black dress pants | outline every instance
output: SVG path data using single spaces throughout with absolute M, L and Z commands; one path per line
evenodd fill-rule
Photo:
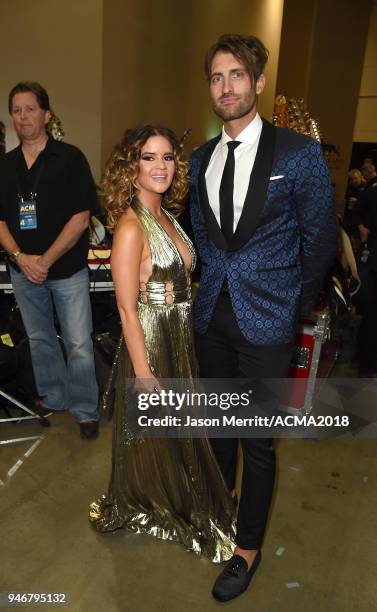
M 211 323 L 206 333 L 195 335 L 196 349 L 201 378 L 284 378 L 287 374 L 291 358 L 292 344 L 261 346 L 253 345 L 247 341 L 239 329 L 228 294 L 224 292 L 220 294 Z M 275 456 L 274 441 L 270 438 L 241 438 L 243 456 L 243 470 L 241 494 L 238 513 L 236 542 L 241 548 L 251 550 L 261 548 L 266 526 L 274 485 L 276 460 Z M 238 439 L 210 439 L 226 484 L 231 491 L 235 486 Z

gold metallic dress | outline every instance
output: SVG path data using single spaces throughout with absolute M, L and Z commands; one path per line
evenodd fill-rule
M 215 562 L 220 562 L 232 557 L 234 545 L 234 508 L 207 439 L 177 438 L 143 438 L 130 436 L 127 424 L 127 406 L 125 400 L 125 380 L 135 377 L 125 342 L 121 342 L 113 367 L 116 384 L 113 436 L 112 471 L 108 494 L 90 505 L 90 520 L 98 531 L 103 532 L 124 528 L 134 533 L 144 533 L 183 544 L 187 549 L 203 555 Z M 192 311 L 190 278 L 177 247 L 149 210 L 136 203 L 134 208 L 149 242 L 152 260 L 152 273 L 148 282 L 139 286 L 138 313 L 144 333 L 149 364 L 157 378 L 177 378 L 192 379 L 197 373 L 194 351 L 192 327 Z M 173 217 L 165 211 L 179 235 L 191 253 L 193 270 L 196 258 L 193 245 Z

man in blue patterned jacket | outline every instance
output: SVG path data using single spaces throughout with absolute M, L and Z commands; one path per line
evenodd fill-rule
M 323 278 L 337 251 L 336 220 L 329 174 L 319 144 L 311 138 L 272 126 L 257 114 L 257 99 L 265 87 L 264 67 L 269 53 L 257 37 L 238 35 L 223 35 L 207 52 L 205 67 L 214 111 L 224 122 L 222 133 L 195 151 L 192 158 L 191 222 L 202 265 L 200 284 L 194 307 L 196 347 L 202 377 L 217 378 L 284 378 L 287 374 L 299 314 L 308 315 L 316 303 Z M 273 490 L 275 473 L 275 455 L 273 439 L 242 438 L 243 462 L 242 488 L 238 513 L 235 553 L 215 583 L 213 594 L 218 601 L 226 601 L 235 597 L 246 589 L 261 559 L 261 548 Z M 234 494 L 238 439 L 212 439 L 215 453 L 229 490 Z

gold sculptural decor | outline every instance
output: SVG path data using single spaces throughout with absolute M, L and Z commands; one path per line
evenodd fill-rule
M 277 126 L 291 129 L 297 132 L 311 137 L 321 143 L 322 139 L 319 127 L 318 122 L 310 116 L 306 108 L 304 100 L 301 98 L 292 98 L 288 99 L 280 93 L 275 99 L 274 109 L 272 117 L 272 123 Z
M 53 111 L 51 111 L 51 117 L 47 125 L 46 130 L 48 134 L 52 136 L 55 140 L 62 141 L 64 137 L 65 134 L 63 129 L 62 126 L 61 120 L 57 117 Z

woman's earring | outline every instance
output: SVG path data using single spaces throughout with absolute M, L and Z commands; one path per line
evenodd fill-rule
M 129 187 L 129 201 L 130 205 L 131 205 L 135 196 L 135 192 L 133 192 L 132 188 L 133 186 L 131 181 L 130 180 Z

